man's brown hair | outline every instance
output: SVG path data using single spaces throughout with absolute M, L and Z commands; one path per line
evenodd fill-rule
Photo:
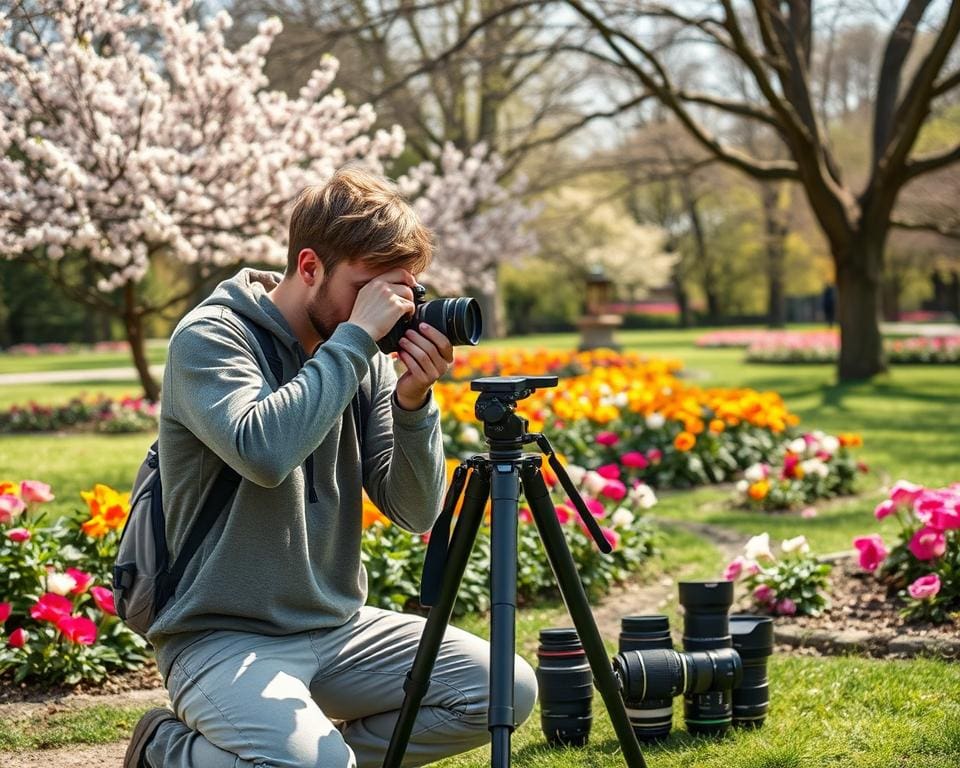
M 360 259 L 367 265 L 387 269 L 402 267 L 413 273 L 424 271 L 432 259 L 432 244 L 429 230 L 421 222 L 409 203 L 392 183 L 381 177 L 357 167 L 347 167 L 337 171 L 325 185 L 307 187 L 298 196 L 290 219 L 288 257 L 286 275 L 296 274 L 299 252 L 307 247 L 317 253 L 326 274 L 330 274 L 341 261 Z

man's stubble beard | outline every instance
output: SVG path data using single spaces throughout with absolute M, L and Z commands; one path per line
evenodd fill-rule
M 323 342 L 330 337 L 340 322 L 330 316 L 329 287 L 328 280 L 324 279 L 313 297 L 307 305 L 306 310 L 308 319 L 316 332 Z

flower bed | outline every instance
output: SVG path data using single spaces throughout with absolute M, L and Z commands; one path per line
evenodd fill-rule
M 735 495 L 738 505 L 752 509 L 770 512 L 796 509 L 810 504 L 814 501 L 854 493 L 857 474 L 867 472 L 867 466 L 855 459 L 850 449 L 862 446 L 862 439 L 858 434 L 846 433 L 835 436 L 815 431 L 781 443 L 774 455 L 771 463 L 757 463 L 748 468 L 736 486 Z
M 806 332 L 784 331 L 765 331 L 759 333 L 748 346 L 746 357 L 747 362 L 766 363 L 834 363 L 838 360 L 840 342 L 838 333 L 831 331 L 812 331 Z M 938 337 L 924 336 L 899 339 L 886 339 L 884 343 L 889 362 L 896 364 L 960 364 L 960 335 Z
M 726 568 L 723 577 L 729 581 L 741 581 L 750 597 L 754 611 L 784 616 L 818 616 L 830 604 L 825 589 L 831 569 L 830 565 L 819 561 L 812 555 L 805 537 L 801 535 L 781 542 L 781 557 L 777 557 L 771 549 L 769 534 L 763 533 L 749 540 L 742 555 L 734 559 Z
M 874 572 L 886 588 L 889 596 L 898 598 L 903 618 L 944 623 L 960 618 L 960 483 L 939 489 L 925 488 L 902 480 L 893 487 L 888 498 L 875 508 L 876 519 L 895 517 L 900 529 L 897 541 L 888 549 L 879 533 L 872 533 L 855 539 L 853 543 L 859 553 L 860 566 L 866 571 Z
M 92 345 L 75 343 L 46 343 L 42 344 L 26 343 L 13 345 L 3 350 L 4 354 L 15 356 L 28 356 L 70 354 L 85 352 L 101 353 L 106 352 L 124 352 L 129 350 L 129 343 L 122 341 L 103 341 Z
M 140 398 L 129 397 L 111 398 L 102 395 L 91 398 L 79 397 L 71 399 L 68 403 L 56 406 L 45 406 L 32 402 L 25 406 L 13 406 L 0 412 L 0 433 L 50 432 L 74 429 L 90 430 L 102 433 L 125 433 L 155 430 L 158 425 L 159 405 Z
M 542 389 L 518 403 L 518 412 L 529 420 L 529 431 L 546 433 L 558 451 L 571 462 L 586 468 L 620 473 L 627 481 L 639 480 L 651 486 L 680 488 L 729 480 L 752 464 L 770 460 L 798 422 L 777 393 L 725 388 L 701 388 L 679 377 L 680 365 L 674 361 L 646 359 L 638 355 L 603 351 L 592 353 L 541 353 L 522 356 L 468 354 L 459 371 L 483 375 L 569 371 L 556 388 Z M 443 430 L 448 457 L 462 457 L 485 449 L 474 411 L 476 396 L 465 381 L 439 384 L 434 390 L 443 415 Z
M 129 511 L 128 497 L 100 484 L 82 494 L 91 515 L 80 525 L 67 518 L 48 521 L 41 505 L 54 498 L 49 486 L 36 480 L 19 483 L 0 482 L 0 674 L 10 674 L 16 682 L 28 679 L 53 683 L 74 683 L 84 680 L 101 680 L 115 670 L 139 668 L 147 659 L 146 643 L 117 620 L 110 584 L 115 551 L 121 529 Z

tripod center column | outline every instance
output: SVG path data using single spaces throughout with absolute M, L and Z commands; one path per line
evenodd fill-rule
M 515 726 L 514 695 L 516 595 L 520 472 L 519 459 L 497 459 L 491 457 L 492 468 L 491 573 L 491 646 L 490 705 L 488 716 L 488 726 L 492 734 L 493 768 L 508 768 L 510 760 L 510 736 Z

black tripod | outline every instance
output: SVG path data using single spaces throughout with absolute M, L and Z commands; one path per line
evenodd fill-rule
M 591 668 L 595 684 L 604 701 L 629 768 L 647 768 L 632 728 L 613 671 L 540 469 L 543 458 L 537 454 L 523 454 L 523 445 L 535 442 L 545 455 L 601 550 L 608 553 L 612 550 L 544 435 L 526 433 L 527 421 L 515 414 L 517 401 L 530 396 L 538 388 L 557 386 L 557 376 L 536 377 L 493 377 L 474 380 L 470 388 L 480 392 L 474 411 L 482 422 L 490 453 L 471 457 L 456 469 L 441 512 L 430 537 L 421 586 L 421 604 L 431 607 L 410 673 L 404 685 L 405 697 L 383 764 L 384 768 L 400 768 L 422 699 L 426 693 L 445 630 L 449 622 L 466 565 L 480 527 L 488 498 L 492 500 L 490 704 L 487 723 L 492 736 L 492 768 L 509 768 L 511 737 L 514 727 L 514 676 L 518 519 L 521 484 L 563 598 L 575 626 Z M 464 503 L 452 536 L 449 527 L 462 492 Z

